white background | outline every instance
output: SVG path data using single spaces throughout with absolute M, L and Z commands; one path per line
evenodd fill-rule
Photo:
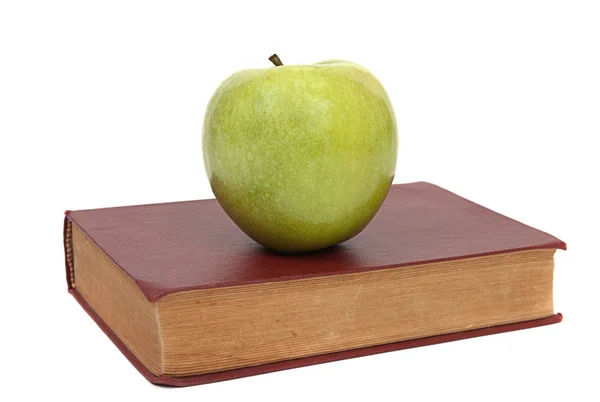
M 0 400 L 11 401 L 35 396 L 68 400 L 251 400 L 565 400 L 599 400 L 598 382 L 598 248 L 600 97 L 600 3 L 573 1 L 319 1 L 118 1 L 95 2 L 73 1 L 0 1 L 0 137 L 2 286 L 1 303 Z M 559 325 L 374 356 L 185 389 L 158 388 L 145 381 L 66 292 L 61 232 L 64 210 L 213 197 L 201 164 L 201 127 L 204 109 L 214 89 L 226 76 L 239 69 L 271 66 L 267 58 L 276 51 L 285 64 L 307 64 L 330 58 L 350 59 L 369 68 L 387 88 L 398 116 L 400 143 L 396 183 L 427 180 L 567 241 L 570 250 L 556 254 L 555 306 L 566 318 Z

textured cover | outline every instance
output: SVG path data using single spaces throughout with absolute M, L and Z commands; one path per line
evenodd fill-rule
M 134 280 L 149 301 L 154 301 L 168 294 L 179 291 L 350 273 L 538 248 L 566 249 L 565 243 L 548 234 L 501 215 L 432 184 L 420 182 L 393 185 L 382 207 L 366 229 L 354 238 L 335 247 L 319 252 L 293 256 L 268 252 L 241 232 L 222 210 L 215 199 L 74 211 L 67 212 L 66 219 L 75 224 L 114 262 Z M 69 244 L 65 240 L 65 252 L 69 251 Z
M 540 319 L 332 353 L 219 372 L 185 377 L 156 376 L 141 363 L 102 319 L 90 307 L 74 288 L 73 265 L 70 225 L 75 224 L 90 237 L 105 254 L 131 277 L 150 301 L 155 301 L 168 294 L 179 291 L 350 273 L 531 249 L 548 248 L 566 249 L 566 244 L 557 238 L 494 212 L 429 183 L 394 184 L 384 204 L 374 219 L 362 233 L 341 245 L 320 252 L 300 255 L 287 255 L 268 252 L 244 235 L 228 218 L 215 200 L 203 200 L 66 212 L 64 224 L 64 238 L 66 273 L 69 291 L 132 364 L 152 383 L 173 386 L 197 385 L 357 357 L 557 323 L 563 319 L 561 313 Z

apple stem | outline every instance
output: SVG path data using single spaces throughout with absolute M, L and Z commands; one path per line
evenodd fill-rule
M 282 66 L 283 64 L 280 59 L 276 54 L 274 54 L 268 58 L 275 66 Z

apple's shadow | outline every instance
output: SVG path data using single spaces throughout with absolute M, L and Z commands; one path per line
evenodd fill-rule
M 313 251 L 297 252 L 287 252 L 279 251 L 260 246 L 257 251 L 261 253 L 270 254 L 274 256 L 288 258 L 310 258 L 314 256 L 330 255 L 330 254 L 334 255 L 346 252 L 343 244 L 337 244 L 332 246 Z
M 288 277 L 286 276 L 300 277 L 314 275 L 324 275 L 354 270 L 361 267 L 359 255 L 356 250 L 343 243 L 315 251 L 290 253 L 274 251 L 258 245 L 244 252 L 244 270 L 249 277 L 260 278 Z

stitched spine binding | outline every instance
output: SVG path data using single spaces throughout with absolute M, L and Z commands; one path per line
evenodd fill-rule
M 64 247 L 65 253 L 65 261 L 67 277 L 67 281 L 69 289 L 73 289 L 76 287 L 74 275 L 74 262 L 72 240 L 72 224 L 68 217 L 69 212 L 68 209 L 65 213 L 64 225 L 63 236 Z

